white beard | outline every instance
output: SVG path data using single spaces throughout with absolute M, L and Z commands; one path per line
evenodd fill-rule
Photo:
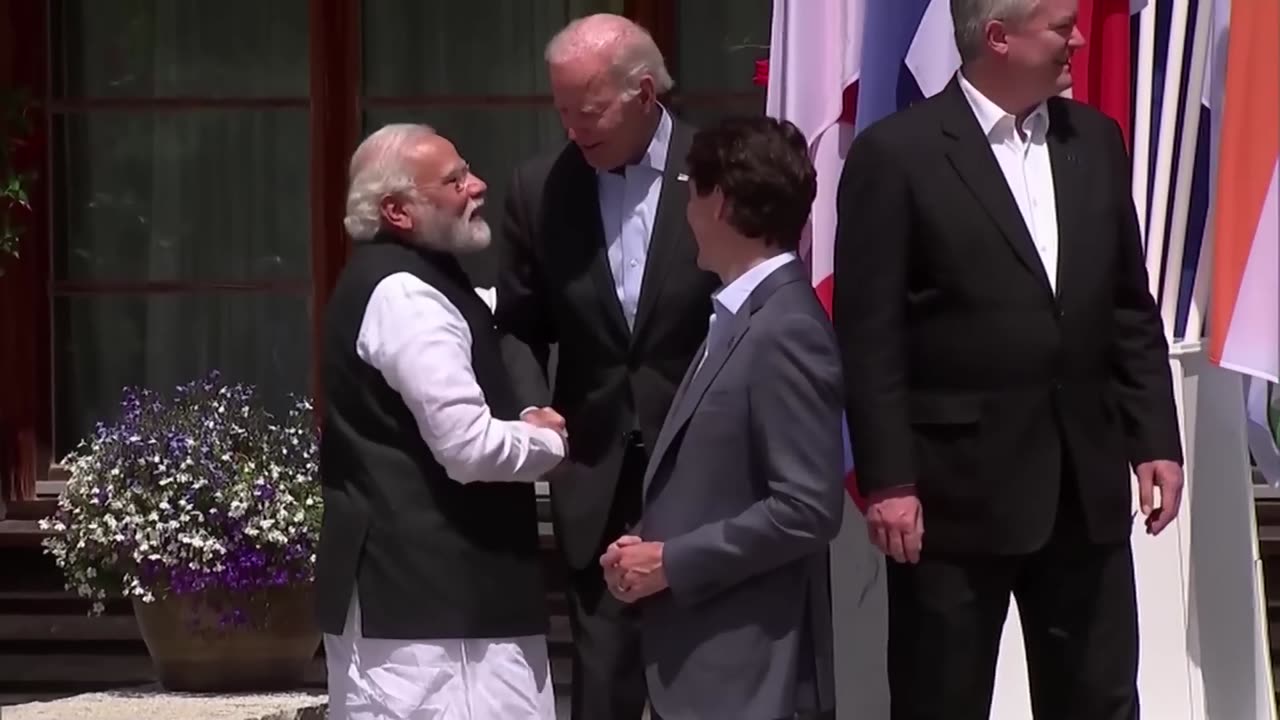
M 468 205 L 463 215 L 457 218 L 445 218 L 436 207 L 425 205 L 422 212 L 414 214 L 415 226 L 414 235 L 417 242 L 432 250 L 457 254 L 473 253 L 487 248 L 491 242 L 491 230 L 484 218 L 474 215 L 483 203 L 472 200 Z

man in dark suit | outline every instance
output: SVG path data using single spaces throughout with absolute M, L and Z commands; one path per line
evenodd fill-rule
M 600 14 L 573 22 L 552 39 L 546 51 L 554 100 L 570 141 L 563 147 L 520 168 L 511 182 L 502 233 L 506 251 L 498 281 L 496 320 L 501 330 L 528 345 L 543 364 L 539 372 L 516 373 L 524 406 L 546 405 L 546 372 L 549 346 L 558 346 L 553 405 L 568 423 L 570 457 L 555 475 L 552 501 L 556 539 L 569 568 L 568 598 L 574 643 L 573 718 L 585 720 L 639 720 L 646 698 L 635 612 L 606 593 L 598 560 L 605 547 L 639 519 L 642 476 L 649 452 L 678 382 L 704 335 L 715 277 L 698 269 L 684 214 L 687 192 L 684 162 L 692 131 L 661 107 L 656 97 L 673 84 L 652 37 L 628 19 Z
M 1182 488 L 1181 449 L 1165 340 L 1147 283 L 1124 142 L 1117 123 L 1085 105 L 1058 97 L 1070 84 L 1070 55 L 1082 46 L 1074 0 L 1027 1 L 953 0 L 952 9 L 963 68 L 944 91 L 865 130 L 850 149 L 839 189 L 834 318 L 842 347 L 852 447 L 872 538 L 888 555 L 890 689 L 893 718 L 987 718 L 1000 639 L 1011 593 L 1017 600 L 1026 642 L 1033 709 L 1037 718 L 1136 719 L 1137 619 L 1130 537 L 1133 524 L 1130 467 L 1136 472 L 1148 532 L 1159 533 L 1176 517 Z
M 827 548 L 840 526 L 843 507 L 842 385 L 839 355 L 833 330 L 795 253 L 816 191 L 816 176 L 803 134 L 792 124 L 762 117 L 730 119 L 695 135 L 688 159 L 694 190 L 687 213 L 698 244 L 698 265 L 716 272 L 724 284 L 716 291 L 707 342 L 691 363 L 656 442 L 645 477 L 645 507 L 636 534 L 619 538 L 600 559 L 612 591 L 621 601 L 641 603 L 644 653 L 651 704 L 664 720 L 815 718 L 834 709 L 833 647 Z

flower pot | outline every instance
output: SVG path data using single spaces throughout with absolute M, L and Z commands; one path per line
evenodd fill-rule
M 322 637 L 314 621 L 311 584 L 246 593 L 206 592 L 162 598 L 148 604 L 133 598 L 134 612 L 160 684 L 167 690 L 190 692 L 233 692 L 289 690 L 301 685 Z

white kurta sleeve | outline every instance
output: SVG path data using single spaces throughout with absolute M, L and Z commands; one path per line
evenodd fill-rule
M 415 419 L 421 436 L 434 456 L 452 479 L 462 483 L 489 481 L 532 482 L 557 465 L 565 454 L 565 442 L 557 432 L 520 421 L 504 421 L 493 418 L 474 373 L 471 361 L 472 338 L 467 323 L 456 307 L 440 292 L 410 273 L 396 273 L 380 281 L 369 298 L 358 337 L 356 350 L 360 358 L 380 372 L 390 387 L 399 393 Z

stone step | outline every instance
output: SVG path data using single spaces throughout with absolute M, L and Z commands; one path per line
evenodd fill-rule
M 50 534 L 39 529 L 37 519 L 5 519 L 0 521 L 0 549 L 13 548 L 40 548 L 42 540 Z
M 81 692 L 155 683 L 155 678 L 150 658 L 144 653 L 106 654 L 18 654 L 0 653 L 0 693 L 11 695 Z M 567 655 L 553 654 L 550 659 L 553 681 L 558 686 L 568 687 L 572 674 L 571 661 Z M 304 684 L 308 687 L 325 687 L 325 667 L 323 657 L 318 653 L 308 666 Z
M 47 702 L 18 705 L 8 709 L 4 718 L 14 720 L 62 720 L 66 718 L 92 718 L 96 720 L 136 720 L 143 717 L 156 717 L 168 720 L 323 720 L 326 716 L 327 695 L 323 690 L 317 689 L 280 693 L 202 694 L 169 693 L 154 685 L 71 696 Z
M 64 692 L 28 692 L 8 693 L 0 692 L 0 707 L 11 706 L 21 704 L 39 702 L 46 702 L 57 699 L 67 697 L 73 693 Z
M 145 651 L 139 627 L 133 614 L 94 616 L 58 614 L 0 615 L 0 652 L 17 647 L 55 647 L 59 644 L 82 644 L 90 648 L 113 647 L 129 647 L 132 642 Z M 554 614 L 550 619 L 548 642 L 550 646 L 568 645 L 571 641 L 568 617 Z
M 1258 533 L 1260 553 L 1263 558 L 1280 558 L 1280 525 L 1260 525 L 1258 529 Z

